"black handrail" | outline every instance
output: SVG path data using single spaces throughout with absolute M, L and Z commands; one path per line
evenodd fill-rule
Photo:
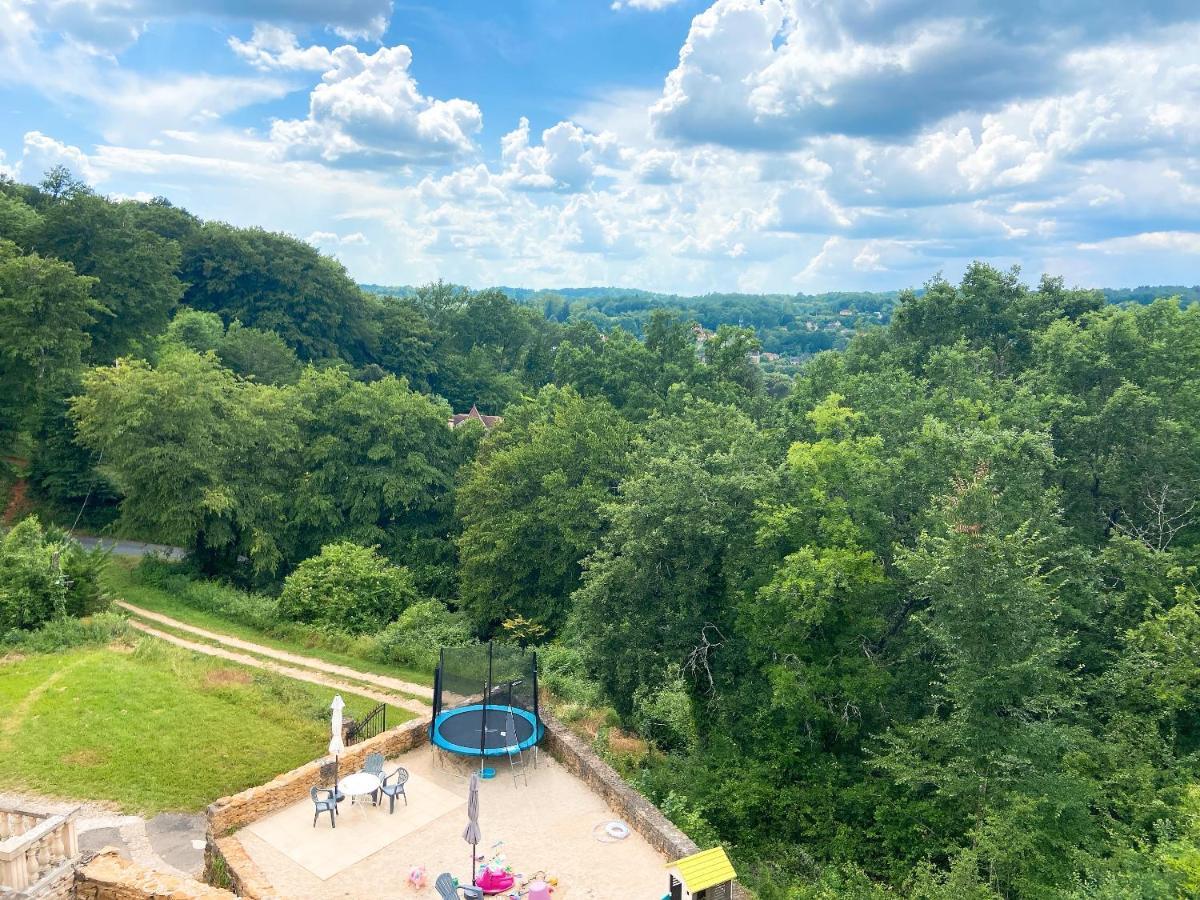
M 376 736 L 386 730 L 386 703 L 380 703 L 361 721 L 354 722 L 347 728 L 345 744 L 349 746 L 366 739 Z

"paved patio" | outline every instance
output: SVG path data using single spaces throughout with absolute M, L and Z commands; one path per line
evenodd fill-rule
M 440 872 L 448 871 L 465 882 L 470 878 L 470 849 L 461 837 L 466 821 L 467 762 L 448 758 L 447 769 L 436 767 L 429 747 L 423 747 L 386 762 L 386 772 L 401 764 L 411 773 L 408 807 L 401 800 L 391 816 L 385 803 L 378 808 L 343 805 L 336 829 L 331 829 L 327 814 L 314 829 L 311 801 L 298 802 L 242 829 L 234 836 L 279 896 L 290 898 L 406 898 L 437 897 L 431 883 Z M 665 861 L 636 831 L 620 841 L 602 840 L 602 824 L 617 818 L 601 798 L 544 752 L 536 769 L 528 768 L 528 784 L 514 785 L 505 759 L 497 760 L 497 778 L 481 782 L 480 821 L 483 839 L 477 852 L 488 861 L 498 855 L 516 874 L 529 877 L 541 871 L 559 880 L 554 900 L 659 900 L 666 891 Z M 425 866 L 430 886 L 423 891 L 412 890 L 407 883 L 408 871 L 415 865 Z

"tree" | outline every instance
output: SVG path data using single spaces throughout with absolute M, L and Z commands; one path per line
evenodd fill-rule
M 502 620 L 518 614 L 554 632 L 568 616 L 570 595 L 579 583 L 582 559 L 594 550 L 604 527 L 601 508 L 611 500 L 624 472 L 632 429 L 604 399 L 586 400 L 572 389 L 548 386 L 533 400 L 508 409 L 504 423 L 485 439 L 474 462 L 467 467 L 455 504 L 465 527 L 458 540 L 461 601 L 482 632 L 488 633 Z
M 575 614 L 568 634 L 583 648 L 591 669 L 619 710 L 628 715 L 636 690 L 644 685 L 656 686 L 671 662 L 680 665 L 703 693 L 716 687 L 716 673 L 725 662 L 719 648 L 733 632 L 735 608 L 728 600 L 745 579 L 745 554 L 753 538 L 753 506 L 765 473 L 765 445 L 753 423 L 738 410 L 679 397 L 677 412 L 653 421 L 645 438 L 635 448 L 617 497 L 602 513 L 612 522 L 597 551 L 586 561 L 582 583 L 574 595 Z
M 186 546 L 206 573 L 235 567 L 239 555 L 248 557 L 259 572 L 273 572 L 281 565 L 290 546 L 288 537 L 299 433 L 281 389 L 246 382 L 220 366 L 215 356 L 177 348 L 164 353 L 154 368 L 146 362 L 121 360 L 113 366 L 94 369 L 83 377 L 83 393 L 71 402 L 80 442 L 105 458 L 100 470 L 122 492 L 121 519 L 128 527 L 160 535 L 162 540 Z
M 176 275 L 180 260 L 178 244 L 137 226 L 129 207 L 83 191 L 62 194 L 42 211 L 42 227 L 33 245 L 41 252 L 71 263 L 77 274 L 97 278 L 94 296 L 106 311 L 91 327 L 92 341 L 88 359 L 105 364 L 130 349 L 135 342 L 163 331 L 184 289 Z
M 183 245 L 180 276 L 188 285 L 183 301 L 192 308 L 219 314 L 224 322 L 240 321 L 244 326 L 276 332 L 304 361 L 340 358 L 352 363 L 361 362 L 369 338 L 365 302 L 360 290 L 348 276 L 341 264 L 295 238 L 258 229 L 240 229 L 221 223 L 210 222 L 190 233 Z
M 90 344 L 89 329 L 104 310 L 91 296 L 96 279 L 78 276 L 70 264 L 32 254 L 22 256 L 14 243 L 0 240 L 0 447 L 8 448 L 17 432 L 33 426 L 58 386 L 73 379 Z

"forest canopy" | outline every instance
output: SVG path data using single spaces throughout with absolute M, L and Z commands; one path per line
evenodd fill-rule
M 922 288 L 885 296 L 665 298 L 634 292 L 574 297 L 435 284 L 409 290 L 360 290 L 337 262 L 289 236 L 201 221 L 166 201 L 111 201 L 57 171 L 40 188 L 0 181 L 0 454 L 29 458 L 31 488 L 42 500 L 190 550 L 194 571 L 269 594 L 274 614 L 407 647 L 421 627 L 447 641 L 516 640 L 541 647 L 547 683 L 564 704 L 609 710 L 607 720 L 650 748 L 625 773 L 700 843 L 724 842 L 763 899 L 1172 898 L 1200 895 L 1200 313 L 1193 289 L 1093 292 L 975 262 L 956 283 L 935 275 Z M 851 322 L 826 348 L 795 342 L 817 305 Z M 764 368 L 759 355 L 771 346 L 806 358 L 787 374 Z M 472 406 L 503 419 L 494 428 L 446 423 Z

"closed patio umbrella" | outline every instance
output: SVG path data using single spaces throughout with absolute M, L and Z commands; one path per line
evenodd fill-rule
M 472 845 L 471 868 L 472 885 L 476 885 L 476 848 L 481 839 L 478 821 L 479 807 L 479 779 L 477 773 L 473 773 L 469 781 L 467 806 L 468 822 L 463 833 L 463 839 Z
M 340 695 L 335 695 L 331 705 L 331 740 L 328 747 L 328 752 L 335 756 L 334 795 L 336 800 L 338 791 L 337 780 L 337 768 L 338 758 L 345 749 L 342 735 L 343 725 L 343 709 L 345 705 Z

